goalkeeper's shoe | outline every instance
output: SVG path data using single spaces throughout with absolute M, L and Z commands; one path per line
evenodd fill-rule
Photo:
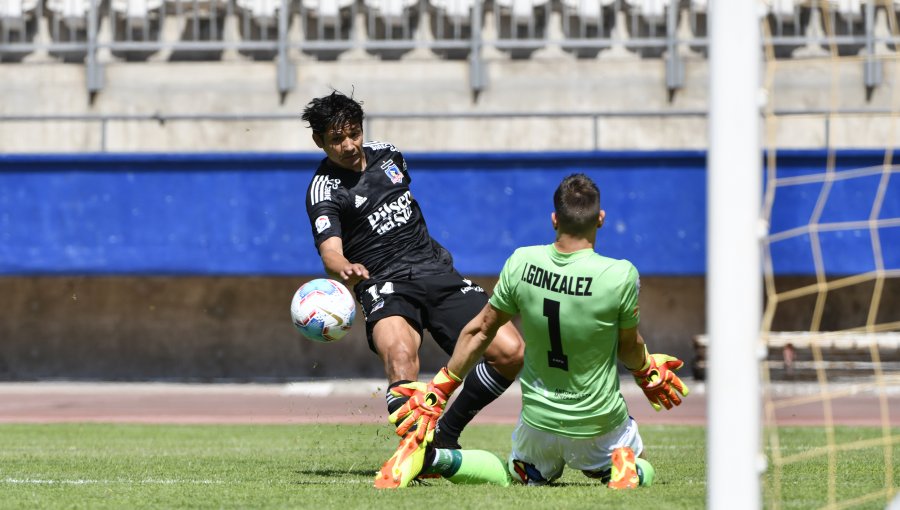
M 633 451 L 630 447 L 621 447 L 615 449 L 612 454 L 612 459 L 611 478 L 607 485 L 610 489 L 632 489 L 638 487 L 640 482 L 635 461 L 635 455 Z
M 405 488 L 422 472 L 427 447 L 426 442 L 419 442 L 415 434 L 408 434 L 401 440 L 397 450 L 388 461 L 384 464 L 376 475 L 375 488 Z

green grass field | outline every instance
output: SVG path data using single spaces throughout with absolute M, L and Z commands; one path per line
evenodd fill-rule
M 279 508 L 429 510 L 447 509 L 626 508 L 695 509 L 705 507 L 705 429 L 697 427 L 644 425 L 640 428 L 658 476 L 653 487 L 616 493 L 570 469 L 555 486 L 531 487 L 455 486 L 442 479 L 400 491 L 377 491 L 371 487 L 374 473 L 397 445 L 386 426 L 368 425 L 208 425 L 200 426 L 63 424 L 59 425 L 0 425 L 0 508 Z M 827 504 L 827 458 L 822 457 L 789 466 L 784 473 L 784 490 L 791 495 L 782 508 L 816 508 Z M 884 462 L 880 447 L 840 454 L 839 464 L 852 470 L 836 488 L 841 499 L 853 497 L 884 488 Z M 508 452 L 511 426 L 471 426 L 462 437 L 465 447 L 486 449 L 505 457 Z M 822 429 L 806 428 L 781 431 L 785 451 L 800 451 L 824 443 Z M 879 436 L 880 429 L 844 428 L 837 430 L 840 442 Z M 883 499 L 857 508 L 885 508 Z

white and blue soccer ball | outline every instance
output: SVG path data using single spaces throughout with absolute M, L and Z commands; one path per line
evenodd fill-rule
M 351 329 L 356 313 L 356 304 L 350 291 L 340 282 L 329 279 L 322 278 L 309 281 L 300 287 L 294 294 L 291 305 L 291 314 L 294 326 L 306 337 L 311 340 L 325 343 L 337 341 L 344 337 Z

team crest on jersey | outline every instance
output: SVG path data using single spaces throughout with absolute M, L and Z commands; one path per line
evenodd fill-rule
M 393 160 L 389 159 L 382 163 L 381 167 L 384 171 L 393 184 L 397 184 L 401 183 L 403 179 L 403 175 L 399 167 L 395 164 Z

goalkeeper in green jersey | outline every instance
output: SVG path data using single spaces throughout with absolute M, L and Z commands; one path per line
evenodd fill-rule
M 644 446 L 635 421 L 630 416 L 619 386 L 616 363 L 620 361 L 630 370 L 655 409 L 677 407 L 689 390 L 674 373 L 684 362 L 664 354 L 649 354 L 637 328 L 639 321 L 639 274 L 631 262 L 601 256 L 594 251 L 597 230 L 603 225 L 605 213 L 600 207 L 600 191 L 589 177 L 579 173 L 565 178 L 555 192 L 551 221 L 557 235 L 553 244 L 518 248 L 505 263 L 490 301 L 461 333 L 451 359 L 431 383 L 413 383 L 408 402 L 389 417 L 398 424 L 398 435 L 415 425 L 419 431 L 430 431 L 458 382 L 473 368 L 500 327 L 519 314 L 526 347 L 524 365 L 520 375 L 522 391 L 522 412 L 512 437 L 512 451 L 506 465 L 483 455 L 470 455 L 466 449 L 449 456 L 445 450 L 430 451 L 423 461 L 423 472 L 455 476 L 462 471 L 464 482 L 499 482 L 507 473 L 522 483 L 540 485 L 560 477 L 565 466 L 582 471 L 586 476 L 603 479 L 612 489 L 631 488 L 652 482 L 654 468 L 640 457 Z

